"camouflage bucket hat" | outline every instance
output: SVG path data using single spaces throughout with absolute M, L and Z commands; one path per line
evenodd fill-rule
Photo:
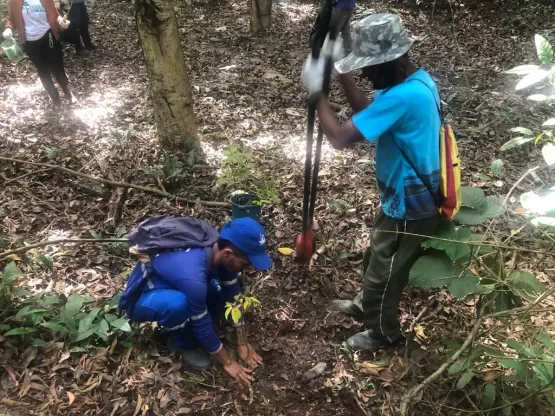
M 383 63 L 395 60 L 405 54 L 413 44 L 414 40 L 409 38 L 398 16 L 394 14 L 384 13 L 372 15 L 361 20 L 354 25 L 354 39 L 353 52 L 343 59 L 335 63 L 335 67 L 339 73 L 347 73 L 358 69 Z

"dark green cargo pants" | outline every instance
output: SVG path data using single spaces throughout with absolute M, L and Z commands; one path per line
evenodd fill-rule
M 418 258 L 421 242 L 426 238 L 403 234 L 409 233 L 427 236 L 434 234 L 440 222 L 439 214 L 432 217 L 420 220 L 397 220 L 387 216 L 380 210 L 376 218 L 372 232 L 370 245 L 364 256 L 363 266 L 364 280 L 362 293 L 354 299 L 355 304 L 363 310 L 365 323 L 376 334 L 392 342 L 399 337 L 400 333 L 398 310 L 402 292 L 408 282 L 410 270 Z

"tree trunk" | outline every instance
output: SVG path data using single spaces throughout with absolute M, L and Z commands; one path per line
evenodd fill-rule
M 271 16 L 272 0 L 250 0 L 251 2 L 250 18 L 251 26 L 251 33 L 257 33 L 265 31 L 269 29 L 271 25 Z
M 169 150 L 178 150 L 187 152 L 200 147 L 198 139 L 191 89 L 189 82 L 181 43 L 174 11 L 170 0 L 135 0 L 135 14 L 139 37 L 142 47 L 150 82 L 150 89 L 155 115 L 159 140 L 162 147 Z

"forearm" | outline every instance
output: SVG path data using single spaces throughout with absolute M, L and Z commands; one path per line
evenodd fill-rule
M 341 126 L 336 118 L 332 108 L 328 101 L 326 97 L 322 95 L 318 99 L 316 103 L 316 107 L 319 118 L 320 126 L 327 137 L 330 143 L 334 148 L 338 149 L 342 149 L 345 147 L 338 138 L 340 136 L 340 132 Z
M 55 38 L 58 39 L 59 37 L 59 29 L 58 18 L 59 14 L 54 4 L 53 0 L 41 0 L 41 4 L 45 7 L 46 10 L 47 20 Z
M 7 26 L 16 31 L 21 42 L 25 43 L 26 39 L 25 34 L 25 28 L 22 11 L 22 2 L 18 0 L 11 0 L 8 4 L 9 9 L 8 16 Z
M 370 103 L 370 101 L 364 93 L 355 84 L 353 76 L 349 74 L 342 74 L 340 77 L 340 81 L 344 89 L 348 101 L 352 108 L 355 113 L 357 113 L 365 109 Z
M 353 124 L 352 119 L 342 125 L 338 121 L 330 104 L 325 96 L 322 94 L 316 99 L 316 105 L 321 127 L 326 135 L 331 145 L 336 149 L 341 150 L 348 146 L 364 139 L 358 130 Z
M 220 350 L 215 353 L 211 354 L 218 362 L 224 366 L 229 365 L 233 360 L 227 350 L 222 346 Z
M 248 344 L 248 341 L 246 332 L 245 325 L 240 326 L 236 327 L 236 331 L 237 345 L 239 346 L 243 346 Z

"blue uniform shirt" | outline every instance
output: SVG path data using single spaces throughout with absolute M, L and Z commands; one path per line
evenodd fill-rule
M 427 188 L 431 187 L 434 193 L 439 192 L 440 167 L 439 142 L 440 122 L 437 106 L 440 102 L 438 90 L 431 76 L 426 71 L 419 69 L 402 83 L 390 89 L 376 92 L 374 102 L 353 117 L 353 124 L 368 141 L 376 141 L 376 174 L 382 209 L 387 216 L 397 219 L 416 220 L 430 217 L 438 212 L 433 196 Z M 399 147 L 403 149 L 404 154 L 411 160 L 409 164 Z M 417 174 L 411 166 L 411 162 L 419 173 Z M 427 183 L 427 187 L 420 178 Z
M 234 297 L 240 293 L 240 286 L 236 274 L 227 272 L 223 268 L 211 270 L 207 264 L 206 251 L 204 248 L 171 251 L 160 253 L 151 260 L 154 272 L 150 278 L 152 283 L 146 290 L 164 288 L 178 290 L 187 295 L 190 311 L 190 321 L 194 335 L 205 349 L 210 353 L 217 352 L 222 346 L 219 338 L 213 329 L 211 317 L 207 307 L 207 292 L 209 280 L 218 279 L 220 284 L 224 300 L 231 303 L 235 302 Z

